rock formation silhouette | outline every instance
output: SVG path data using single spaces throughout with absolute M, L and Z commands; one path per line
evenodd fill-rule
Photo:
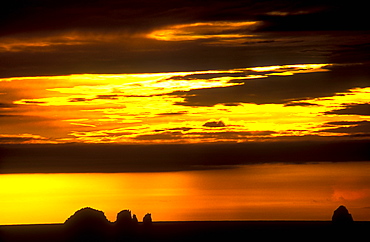
M 130 239 L 131 238 L 137 233 L 138 225 L 138 221 L 135 214 L 132 218 L 131 211 L 129 210 L 122 210 L 117 214 L 117 218 L 115 223 L 115 227 L 116 235 L 119 239 L 124 240 Z
M 117 214 L 116 225 L 116 226 L 120 227 L 129 226 L 133 223 L 132 215 L 130 210 L 122 210 Z
M 143 219 L 143 222 L 140 226 L 136 215 L 132 214 L 130 210 L 123 210 L 118 213 L 115 222 L 109 222 L 104 213 L 104 212 L 89 207 L 85 207 L 77 211 L 65 221 L 63 228 L 66 241 L 87 241 L 91 242 L 118 241 L 130 241 L 145 240 L 151 238 L 152 226 L 152 218 L 150 213 L 146 214 Z
M 147 213 L 143 218 L 143 222 L 144 226 L 148 226 L 152 225 L 152 218 L 150 213 Z
M 88 207 L 81 209 L 77 211 L 69 218 L 64 223 L 66 231 L 67 236 L 70 241 L 105 241 L 111 229 L 111 223 L 107 219 L 103 212 Z
M 353 219 L 351 214 L 350 214 L 348 210 L 345 206 L 341 205 L 335 210 L 333 214 L 332 219 L 333 224 L 342 225 L 350 224 L 353 223 Z
M 138 220 L 136 215 L 134 213 L 133 216 L 132 220 L 134 224 L 134 225 L 138 224 Z

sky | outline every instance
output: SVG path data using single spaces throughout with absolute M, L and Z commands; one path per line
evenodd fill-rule
M 314 184 L 321 183 L 331 191 L 316 201 L 331 201 L 321 205 L 315 218 L 304 212 L 308 203 L 292 213 L 295 217 L 284 217 L 277 207 L 295 207 L 299 199 L 288 203 L 281 197 L 279 206 L 268 207 L 270 216 L 252 214 L 251 207 L 265 204 L 276 187 L 272 184 L 257 186 L 267 193 L 258 202 L 233 205 L 228 209 L 239 216 L 225 216 L 220 212 L 219 219 L 288 219 L 324 219 L 322 212 L 324 208 L 332 211 L 340 201 L 356 210 L 362 220 L 369 220 L 370 182 L 363 178 L 363 171 L 367 171 L 369 163 L 370 107 L 369 29 L 364 1 L 339 2 L 331 1 L 245 1 L 241 0 L 215 1 L 151 1 L 147 0 L 131 1 L 12 1 L 0 10 L 0 170 L 5 186 L 20 193 L 5 193 L 9 201 L 2 204 L 4 211 L 13 211 L 6 205 L 20 197 L 47 197 L 42 183 L 37 183 L 38 192 L 31 194 L 17 185 L 9 185 L 4 178 L 29 179 L 48 174 L 51 184 L 61 179 L 79 185 L 74 177 L 79 176 L 89 179 L 106 179 L 108 186 L 127 176 L 155 177 L 161 180 L 176 174 L 176 180 L 203 177 L 206 184 L 215 183 L 230 178 L 236 174 L 242 181 L 259 183 L 262 179 L 254 175 L 247 179 L 250 169 L 268 180 L 275 177 L 278 184 L 284 180 L 285 171 L 307 172 L 304 176 Z M 312 171 L 313 164 L 334 180 L 347 168 L 352 193 L 337 197 L 333 183 L 315 175 Z M 177 216 L 183 220 L 218 220 L 213 211 L 200 211 L 197 206 L 187 208 L 200 216 Z M 234 186 L 228 186 L 230 200 L 239 199 L 236 194 L 253 193 L 239 187 L 236 178 Z M 196 196 L 209 206 L 216 190 L 211 186 L 205 186 L 210 196 Z M 174 194 L 186 190 L 191 194 L 200 189 L 187 183 L 177 189 L 171 188 Z M 82 203 L 70 204 L 64 213 L 75 211 L 88 204 Z M 9 218 L 0 223 L 32 223 L 32 219 L 25 221 Z M 31 218 L 38 205 L 29 203 L 27 213 Z M 308 192 L 320 188 L 303 183 L 308 193 L 299 196 L 313 196 Z M 177 220 L 164 214 L 163 207 L 159 212 L 161 220 Z M 61 221 L 61 215 L 57 218 L 37 220 L 33 222 Z M 168 200 L 175 204 L 176 199 L 191 200 L 189 196 L 181 197 Z M 112 206 L 99 204 L 107 210 L 112 211 Z M 150 195 L 154 187 L 142 190 Z M 287 176 L 293 184 L 298 177 Z M 147 203 L 141 209 L 152 209 Z M 277 165 L 276 174 L 269 172 Z M 64 195 L 74 197 L 76 193 Z M 297 190 L 292 190 L 294 198 Z

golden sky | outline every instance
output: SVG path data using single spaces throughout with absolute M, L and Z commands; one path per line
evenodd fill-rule
M 60 76 L 2 78 L 0 81 L 1 91 L 0 98 L 3 110 L 1 140 L 5 143 L 63 143 L 72 142 L 95 143 L 191 143 L 229 141 L 234 142 L 257 141 L 269 139 L 274 140 L 286 137 L 344 137 L 367 134 L 370 120 L 368 113 L 345 112 L 346 109 L 363 107 L 364 111 L 369 108 L 370 96 L 368 87 L 354 87 L 344 91 L 325 96 L 320 93 L 320 85 L 317 97 L 295 97 L 286 80 L 292 83 L 302 81 L 300 77 L 319 78 L 314 74 L 330 73 L 332 68 L 340 68 L 336 64 L 325 63 L 321 64 L 301 64 L 251 67 L 223 70 L 209 70 L 189 72 L 177 72 L 134 74 L 88 74 Z M 278 92 L 265 93 L 266 97 L 259 93 L 258 85 L 274 85 Z M 204 103 L 191 102 L 192 98 L 203 94 L 198 90 L 206 92 Z M 217 102 L 218 95 L 223 95 L 224 100 Z M 317 81 L 311 81 L 313 86 Z M 287 92 L 280 97 L 282 92 Z M 215 103 L 209 103 L 216 99 Z
M 153 211 L 155 220 L 282 219 L 330 219 L 332 210 L 341 204 L 348 205 L 355 218 L 369 220 L 369 156 L 368 151 L 370 131 L 370 66 L 369 49 L 370 33 L 367 6 L 327 1 L 243 1 L 164 0 L 160 2 L 144 0 L 127 1 L 95 0 L 88 3 L 80 1 L 34 1 L 20 3 L 15 0 L 2 9 L 0 31 L 0 174 L 1 194 L 0 209 L 0 224 L 61 222 L 81 207 L 92 206 L 105 211 L 111 221 L 119 210 L 131 209 L 140 216 Z M 23 213 L 15 211 L 21 207 Z

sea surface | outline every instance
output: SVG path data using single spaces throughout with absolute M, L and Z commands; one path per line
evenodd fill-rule
M 187 221 L 183 222 L 154 222 L 150 228 L 146 228 L 140 223 L 135 231 L 127 231 L 117 237 L 117 232 L 113 230 L 98 238 L 96 237 L 92 238 L 88 235 L 84 235 L 92 241 L 116 241 L 121 238 L 121 241 L 189 241 L 197 239 L 207 241 L 269 241 L 279 239 L 286 241 L 359 241 L 367 237 L 370 226 L 370 222 L 355 222 L 354 224 L 341 227 L 336 227 L 329 221 Z M 16 225 L 0 226 L 0 241 L 7 242 L 29 241 L 33 242 L 52 241 L 56 242 L 79 241 L 78 239 L 69 236 L 66 230 L 62 224 L 47 225 Z

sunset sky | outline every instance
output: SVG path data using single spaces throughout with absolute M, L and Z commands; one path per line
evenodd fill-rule
M 174 0 L 152 1 L 146 0 L 124 1 L 37 1 L 13 1 L 0 10 L 0 192 L 0 224 L 43 223 L 61 223 L 81 207 L 90 206 L 103 211 L 114 222 L 116 213 L 123 209 L 131 209 L 140 216 L 152 211 L 154 220 L 329 220 L 334 209 L 343 203 L 357 220 L 370 220 L 370 141 L 370 33 L 365 2 L 335 3 L 331 1 L 236 1 Z

